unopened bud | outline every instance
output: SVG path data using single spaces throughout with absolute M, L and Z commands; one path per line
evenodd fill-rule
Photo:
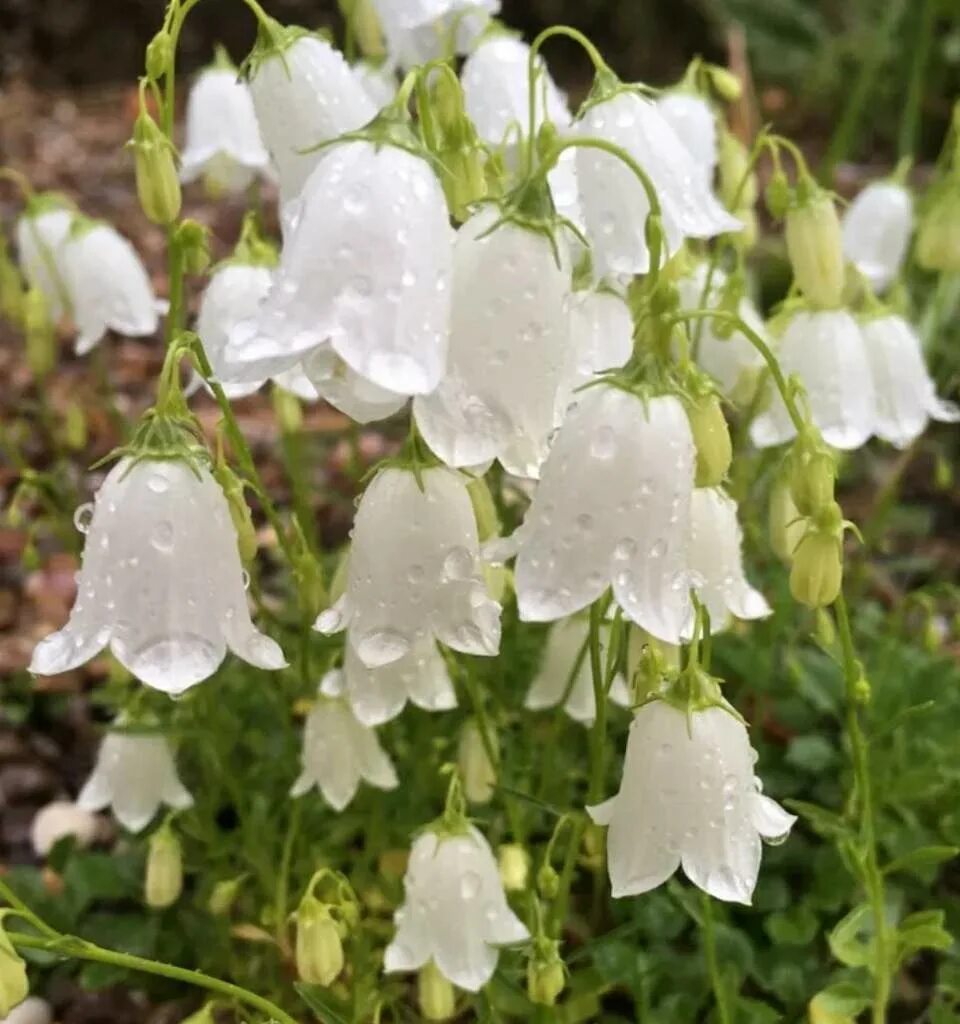
M 231 910 L 235 902 L 241 886 L 246 876 L 241 875 L 235 878 L 222 880 L 215 884 L 207 902 L 207 908 L 213 916 L 222 916 L 228 914 Z
M 545 899 L 553 899 L 557 896 L 559 889 L 559 877 L 555 869 L 550 864 L 546 863 L 541 866 L 537 873 L 537 888 L 541 896 Z
M 795 552 L 806 531 L 806 521 L 797 508 L 791 496 L 791 489 L 788 479 L 780 478 L 775 483 L 771 492 L 768 524 L 771 546 L 777 557 L 787 564 L 791 563 Z
M 801 515 L 815 516 L 834 501 L 834 490 L 836 475 L 836 464 L 833 455 L 821 446 L 811 450 L 800 446 L 791 454 L 790 487 L 792 500 Z
M 205 226 L 192 219 L 186 219 L 178 226 L 172 242 L 179 250 L 185 272 L 191 274 L 202 274 L 210 264 L 209 233 Z
M 134 155 L 137 191 L 140 204 L 147 218 L 160 225 L 170 225 L 179 215 L 181 203 L 181 193 L 172 144 L 162 131 L 141 102 L 141 109 L 134 125 L 133 137 L 129 145 Z
M 499 850 L 498 864 L 501 881 L 506 891 L 521 891 L 526 888 L 529 875 L 530 863 L 530 855 L 522 845 L 514 843 L 501 846 Z
M 764 201 L 771 216 L 778 220 L 784 217 L 790 204 L 791 191 L 788 180 L 782 169 L 777 168 L 771 176 L 764 190 Z
M 470 803 L 481 804 L 491 801 L 497 780 L 496 767 L 490 755 L 496 756 L 496 736 L 491 734 L 489 740 L 492 750 L 488 751 L 484 738 L 476 721 L 471 719 L 464 726 L 460 736 L 458 751 L 458 766 L 465 797 Z
M 145 901 L 148 906 L 157 909 L 169 907 L 180 897 L 183 885 L 183 873 L 181 844 L 167 823 L 150 837 L 145 878 Z
M 273 406 L 282 434 L 296 434 L 303 428 L 303 416 L 301 404 L 296 395 L 284 389 L 277 387 L 273 389 Z
M 455 993 L 452 985 L 441 973 L 432 958 L 418 973 L 418 999 L 420 1011 L 425 1019 L 431 1021 L 445 1021 L 453 1016 L 455 1009 Z
M 63 437 L 66 446 L 75 451 L 83 449 L 87 442 L 87 422 L 85 410 L 79 403 L 72 402 L 67 405 L 64 416 Z
M 565 970 L 564 965 L 558 954 L 558 942 L 540 939 L 536 952 L 527 965 L 527 992 L 531 1001 L 540 1005 L 553 1006 L 565 987 Z
M 743 93 L 743 87 L 740 79 L 736 74 L 721 66 L 711 64 L 706 67 L 712 88 L 720 98 L 729 103 L 738 101 Z
M 328 987 L 340 973 L 344 965 L 344 955 L 340 930 L 330 913 L 328 906 L 309 894 L 301 902 L 296 914 L 296 941 L 295 954 L 297 971 L 301 981 Z
M 22 314 L 25 335 L 27 363 L 35 379 L 41 381 L 48 375 L 55 365 L 56 357 L 56 347 L 54 326 L 50 318 L 46 299 L 42 291 L 36 287 L 32 287 L 26 293 L 23 299 Z
M 213 475 L 222 488 L 236 533 L 241 560 L 245 564 L 252 562 L 256 556 L 258 545 L 256 533 L 249 507 L 246 501 L 242 482 L 224 461 L 218 460 L 213 469 Z
M 161 29 L 151 40 L 146 47 L 145 56 L 145 69 L 148 77 L 153 81 L 157 81 L 166 73 L 172 53 L 172 44 L 170 36 L 166 29 Z
M 368 58 L 381 57 L 385 52 L 383 33 L 372 0 L 340 0 L 340 7 L 345 17 L 349 19 L 350 30 L 362 54 Z
M 18 953 L 7 935 L 2 923 L 0 923 L 0 1019 L 6 1018 L 10 1011 L 24 1000 L 29 992 L 29 987 L 25 963 Z
M 4 237 L 0 233 L 0 315 L 13 324 L 19 324 L 23 316 L 23 285 L 20 273 L 9 255 Z
M 485 157 L 477 145 L 466 145 L 453 151 L 442 152 L 439 159 L 444 169 L 441 174 L 445 194 L 454 219 L 461 222 L 468 219 L 471 205 L 487 197 L 489 189 L 485 171 Z
M 936 187 L 928 206 L 921 219 L 917 235 L 916 252 L 917 262 L 927 270 L 954 273 L 960 271 L 960 174 L 955 174 Z
M 794 555 L 790 576 L 791 593 L 797 601 L 811 608 L 824 607 L 834 602 L 839 595 L 843 577 L 842 544 L 842 526 L 839 519 L 839 506 L 834 506 L 835 512 L 829 516 L 831 523 L 811 522 L 799 544 Z
M 798 198 L 787 212 L 785 223 L 785 237 L 788 254 L 796 282 L 806 299 L 814 306 L 826 309 L 840 307 L 845 280 L 845 267 L 840 223 L 832 196 L 818 188 L 802 190 Z
M 727 474 L 732 458 L 732 445 L 728 426 L 719 399 L 716 395 L 706 395 L 691 401 L 686 408 L 697 453 L 696 487 L 716 486 L 721 483 Z

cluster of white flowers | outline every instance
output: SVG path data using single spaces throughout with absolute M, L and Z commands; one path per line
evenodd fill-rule
M 511 578 L 521 621 L 552 623 L 542 663 L 524 702 L 529 710 L 557 707 L 587 726 L 598 721 L 596 654 L 605 665 L 617 629 L 634 651 L 696 642 L 707 616 L 714 632 L 771 612 L 745 574 L 737 505 L 725 486 L 731 446 L 717 396 L 762 408 L 750 427 L 756 446 L 781 445 L 797 433 L 796 415 L 777 391 L 763 407 L 764 349 L 773 344 L 784 373 L 803 383 L 810 417 L 826 445 L 849 450 L 875 435 L 898 446 L 911 443 L 931 419 L 956 419 L 959 410 L 937 398 L 913 327 L 874 295 L 860 318 L 849 308 L 843 253 L 878 293 L 897 279 L 913 225 L 909 195 L 899 184 L 871 185 L 850 208 L 841 231 L 831 202 L 811 229 L 802 199 L 787 217 L 787 240 L 799 294 L 770 325 L 763 325 L 738 265 L 721 267 L 698 240 L 746 233 L 752 199 L 726 208 L 714 190 L 721 128 L 713 103 L 685 87 L 659 96 L 618 82 L 604 66 L 591 97 L 574 116 L 538 53 L 491 21 L 497 0 L 377 0 L 390 56 L 382 69 L 350 65 L 325 38 L 270 23 L 247 66 L 248 84 L 222 63 L 201 73 L 190 96 L 181 174 L 235 192 L 263 173 L 278 180 L 283 236 L 280 251 L 245 244 L 210 277 L 195 326 L 216 378 L 230 398 L 246 395 L 270 378 L 305 399 L 324 399 L 360 423 L 387 418 L 412 399 L 408 448 L 376 472 L 359 501 L 340 592 L 314 625 L 325 636 L 343 633 L 341 664 L 324 677 L 306 723 L 297 798 L 316 786 L 337 812 L 351 802 L 361 781 L 386 791 L 398 785 L 397 772 L 373 730 L 412 703 L 434 712 L 457 706 L 451 652 L 490 657 L 500 652 L 503 591 L 490 568 L 516 559 Z M 175 696 L 213 675 L 228 650 L 260 669 L 284 668 L 283 652 L 250 619 L 233 510 L 207 463 L 147 454 L 121 458 L 77 522 L 87 537 L 76 603 L 66 626 L 37 645 L 30 669 L 46 675 L 74 668 L 106 647 L 142 683 Z M 619 794 L 589 812 L 609 829 L 608 862 L 614 897 L 645 892 L 682 868 L 692 882 L 719 899 L 750 902 L 760 864 L 760 839 L 784 839 L 794 819 L 761 792 L 747 730 L 732 708 L 708 688 L 685 705 L 667 672 L 657 688 L 635 688 L 636 656 L 622 653 L 603 698 L 633 712 Z M 499 945 L 524 941 L 529 931 L 508 906 L 490 847 L 476 827 L 425 829 L 413 846 L 386 971 L 434 970 L 471 992 L 490 980 Z M 18 230 L 24 271 L 57 314 L 72 312 L 85 351 L 109 328 L 148 335 L 157 327 L 155 299 L 135 253 L 115 231 L 46 200 L 24 214 Z M 181 809 L 191 804 L 162 735 L 109 733 L 78 806 L 112 811 L 128 829 L 143 829 L 162 803 Z M 439 69 L 423 90 L 453 88 L 453 122 L 431 130 L 458 136 L 485 184 L 455 228 L 444 161 L 415 133 L 396 72 L 454 53 L 467 54 L 455 89 Z M 495 462 L 532 495 L 521 524 L 509 538 L 477 520 L 479 478 Z M 586 609 L 603 600 L 604 615 L 592 664 Z M 489 796 L 495 749 L 485 746 L 482 789 Z M 654 310 L 644 285 L 667 297 Z

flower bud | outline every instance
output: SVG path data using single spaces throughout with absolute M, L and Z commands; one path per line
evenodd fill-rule
M 936 187 L 930 202 L 920 222 L 916 245 L 916 258 L 918 263 L 927 270 L 957 273 L 960 269 L 960 177 L 952 177 Z
M 147 218 L 160 225 L 169 225 L 178 217 L 181 204 L 181 194 L 172 145 L 147 110 L 142 100 L 140 111 L 134 126 L 133 138 L 129 144 L 134 154 L 137 191 L 140 204 Z
M 301 902 L 296 914 L 296 939 L 295 956 L 298 975 L 305 983 L 329 986 L 343 970 L 344 956 L 340 929 L 330 914 L 328 906 L 311 895 L 307 895 Z
M 558 942 L 540 939 L 537 944 L 539 948 L 529 962 L 527 969 L 527 992 L 531 1001 L 539 1005 L 553 1006 L 565 986 L 565 970 L 564 965 L 558 954 Z
M 520 844 L 505 844 L 499 848 L 498 866 L 502 883 L 506 891 L 521 891 L 526 888 L 529 874 L 530 862 L 530 856 L 526 849 Z
M 282 434 L 296 434 L 303 428 L 303 416 L 301 404 L 297 396 L 281 388 L 273 388 L 273 405 Z
M 5 238 L 0 232 L 0 315 L 13 324 L 20 324 L 23 314 L 23 285 L 20 273 L 16 265 L 9 256 Z
M 341 11 L 349 21 L 350 31 L 361 53 L 367 58 L 377 58 L 385 53 L 383 34 L 372 0 L 339 0 Z
M 541 896 L 545 899 L 553 899 L 557 896 L 559 889 L 559 877 L 555 869 L 549 863 L 544 863 L 537 873 L 537 888 Z
M 170 36 L 166 29 L 161 29 L 151 40 L 146 47 L 145 56 L 145 69 L 148 77 L 153 81 L 157 81 L 166 73 L 172 53 L 172 44 Z
M 706 67 L 711 86 L 719 97 L 727 102 L 735 102 L 741 98 L 743 91 L 742 83 L 739 77 L 728 69 L 718 65 L 711 64 Z
M 812 608 L 823 607 L 832 603 L 839 594 L 842 583 L 843 568 L 842 555 L 842 526 L 840 507 L 835 504 L 819 522 L 811 522 L 795 552 L 790 577 L 791 593 L 797 601 Z
M 455 994 L 452 984 L 442 975 L 432 959 L 420 970 L 418 977 L 418 999 L 420 1011 L 426 1020 L 435 1021 L 445 1021 L 453 1016 L 455 1009 Z
M 746 146 L 732 133 L 726 130 L 721 133 L 718 146 L 719 188 L 720 196 L 726 207 L 731 210 L 746 207 L 752 207 L 757 197 L 757 181 L 755 173 L 750 170 L 750 154 Z
M 719 399 L 716 395 L 707 395 L 691 401 L 686 408 L 697 452 L 696 487 L 714 486 L 721 483 L 727 474 L 732 458 L 732 445 L 728 427 Z
M 192 219 L 186 219 L 177 228 L 174 236 L 173 243 L 179 251 L 185 272 L 191 274 L 202 274 L 210 264 L 209 233 L 207 227 Z
M 774 484 L 770 498 L 768 526 L 771 546 L 777 557 L 787 564 L 791 563 L 796 549 L 806 532 L 806 520 L 800 513 L 793 500 L 789 480 L 780 477 Z
M 0 923 L 0 1019 L 6 1018 L 10 1011 L 27 997 L 29 990 L 25 963 L 17 952 Z
M 785 174 L 781 168 L 777 168 L 771 176 L 764 190 L 764 201 L 771 216 L 779 220 L 785 215 L 790 204 L 790 186 Z
M 75 451 L 83 449 L 87 442 L 87 420 L 83 406 L 77 402 L 72 402 L 67 405 L 64 416 L 63 435 L 64 441 L 67 447 Z
M 35 379 L 41 382 L 53 369 L 56 359 L 56 347 L 54 326 L 50 318 L 46 299 L 42 291 L 36 287 L 31 287 L 23 297 L 22 314 L 25 334 L 27 363 Z
M 213 916 L 222 916 L 228 914 L 231 910 L 234 904 L 240 888 L 246 876 L 242 875 L 235 878 L 222 880 L 215 884 L 207 902 L 207 908 Z
M 491 800 L 497 779 L 496 767 L 491 758 L 491 753 L 496 757 L 496 736 L 491 734 L 489 740 L 493 750 L 489 751 L 476 721 L 471 719 L 464 725 L 460 738 L 458 752 L 458 767 L 462 781 L 464 794 L 469 802 L 479 804 L 487 803 Z
M 785 233 L 787 251 L 797 285 L 812 305 L 822 308 L 835 308 L 841 305 L 845 276 L 841 228 L 832 196 L 820 189 L 800 188 L 797 199 L 786 214 Z
M 150 838 L 145 877 L 145 901 L 148 906 L 158 909 L 169 907 L 176 901 L 182 892 L 183 882 L 182 853 L 181 844 L 169 826 L 165 824 Z
M 834 501 L 834 489 L 836 474 L 836 465 L 832 454 L 822 447 L 812 450 L 801 448 L 791 456 L 790 485 L 791 499 L 802 516 L 815 516 Z
M 258 545 L 256 533 L 249 507 L 246 501 L 242 482 L 223 460 L 218 459 L 213 468 L 213 475 L 222 488 L 236 533 L 241 561 L 246 564 L 252 562 L 256 556 Z

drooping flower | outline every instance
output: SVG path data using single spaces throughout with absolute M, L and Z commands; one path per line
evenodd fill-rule
M 212 191 L 235 193 L 247 187 L 257 175 L 268 169 L 270 157 L 262 140 L 250 90 L 245 82 L 238 80 L 236 68 L 213 65 L 201 72 L 192 85 L 187 102 L 185 143 L 181 152 L 181 181 L 188 183 L 202 176 Z
M 560 410 L 564 411 L 578 388 L 592 379 L 597 372 L 621 367 L 628 360 L 633 348 L 633 322 L 627 302 L 618 294 L 604 288 L 573 292 L 569 307 L 570 325 L 570 339 L 564 389 L 561 393 Z
M 479 558 L 477 526 L 466 485 L 457 474 L 443 467 L 422 469 L 417 476 L 412 470 L 391 467 L 380 471 L 363 494 L 356 515 L 344 596 L 317 619 L 316 629 L 328 634 L 347 629 L 347 644 L 366 667 L 377 668 L 394 664 L 416 648 L 425 656 L 423 645 L 433 638 L 462 653 L 494 655 L 500 647 L 500 606 L 488 596 Z
M 681 90 L 666 92 L 656 101 L 657 109 L 670 125 L 692 157 L 700 171 L 702 186 L 709 190 L 712 186 L 718 159 L 718 138 L 716 116 L 707 100 L 697 94 Z
M 679 643 L 691 620 L 689 564 L 689 511 L 694 478 L 695 452 L 691 429 L 682 403 L 669 394 L 644 399 L 615 387 L 600 385 L 586 389 L 558 431 L 524 522 L 508 543 L 491 545 L 490 558 L 518 549 L 515 580 L 521 620 L 550 621 L 568 616 L 590 605 L 612 584 L 615 599 L 629 619 L 666 643 Z
M 303 151 L 362 127 L 375 117 L 377 108 L 339 51 L 324 39 L 301 30 L 275 25 L 280 43 L 255 56 L 251 64 L 250 88 L 261 134 L 278 172 L 281 202 L 286 203 L 298 196 L 311 173 L 323 157 L 323 150 Z
M 432 958 L 442 975 L 455 985 L 473 993 L 490 981 L 499 957 L 498 946 L 527 940 L 529 933 L 507 904 L 496 861 L 484 836 L 471 825 L 463 832 L 450 835 L 428 829 L 414 841 L 404 882 L 404 905 L 395 913 L 396 935 L 385 952 L 384 967 L 388 973 L 418 970 Z
M 563 710 L 574 720 L 585 725 L 591 725 L 597 715 L 588 645 L 589 635 L 589 621 L 583 615 L 560 620 L 551 627 L 541 665 L 525 697 L 524 706 L 532 710 L 554 707 L 563 702 Z M 616 674 L 608 693 L 608 699 L 620 707 L 630 706 L 630 696 L 622 675 Z M 609 625 L 601 628 L 601 653 L 604 664 L 609 636 Z
M 685 238 L 706 238 L 740 229 L 742 225 L 726 211 L 704 183 L 702 170 L 654 102 L 626 88 L 590 106 L 574 126 L 579 136 L 598 138 L 622 147 L 650 177 L 662 208 L 665 252 L 661 254 L 661 262 L 677 251 Z M 650 257 L 645 231 L 650 202 L 639 179 L 624 162 L 608 152 L 584 147 L 575 150 L 582 211 L 597 270 L 601 274 L 635 274 L 649 271 Z
M 74 214 L 42 195 L 29 204 L 17 222 L 16 233 L 20 264 L 28 284 L 42 292 L 52 321 L 59 320 L 69 309 L 70 303 L 62 254 L 62 247 L 70 231 Z
M 945 422 L 960 421 L 960 409 L 956 404 L 937 398 L 935 387 L 924 362 L 920 339 L 911 325 L 901 316 L 889 314 L 866 320 L 861 329 L 871 372 L 876 401 L 875 435 L 899 448 L 906 448 L 924 431 L 930 419 Z
M 420 708 L 431 711 L 449 710 L 457 706 L 456 695 L 443 658 L 432 637 L 414 643 L 409 652 L 393 662 L 377 667 L 366 667 L 350 643 L 345 646 L 343 671 L 344 693 L 358 721 L 367 726 L 379 725 L 396 717 L 404 708 L 408 700 Z
M 391 62 L 404 69 L 458 54 L 469 53 L 494 14 L 500 10 L 500 0 L 445 0 L 441 3 L 425 6 L 421 4 L 407 5 L 391 0 L 376 0 L 375 4 L 383 29 Z
M 876 421 L 876 403 L 864 338 L 856 322 L 846 310 L 798 311 L 791 317 L 780 340 L 778 357 L 784 376 L 796 374 L 805 387 L 812 417 L 826 443 L 838 449 L 849 450 L 862 446 L 872 434 Z M 769 406 L 751 424 L 751 438 L 758 447 L 767 447 L 783 443 L 795 436 L 795 428 L 778 393 L 772 393 Z
M 291 789 L 291 796 L 298 798 L 316 785 L 334 811 L 342 811 L 353 799 L 362 780 L 384 791 L 395 788 L 398 781 L 392 761 L 381 746 L 374 730 L 358 721 L 347 702 L 340 698 L 344 691 L 343 675 L 339 670 L 333 670 L 324 677 L 320 687 L 321 696 L 310 712 L 304 730 L 301 773 Z
M 139 832 L 149 823 L 162 804 L 178 810 L 192 806 L 193 799 L 178 777 L 172 751 L 163 735 L 110 732 L 102 740 L 93 772 L 82 788 L 77 800 L 78 807 L 90 811 L 101 811 L 109 806 L 117 820 L 130 832 Z
M 698 338 L 694 346 L 696 362 L 714 379 L 723 395 L 734 401 L 748 401 L 755 389 L 764 361 L 757 349 L 741 331 L 734 329 L 728 334 L 710 319 L 706 318 L 688 327 L 691 339 Z M 724 308 L 725 290 L 727 286 L 727 276 L 722 270 L 714 269 L 709 290 L 704 298 L 708 269 L 706 263 L 698 263 L 690 273 L 680 278 L 677 283 L 681 306 L 686 310 Z M 736 315 L 765 341 L 769 341 L 764 323 L 754 304 L 747 295 L 742 295 L 736 305 Z
M 119 662 L 146 685 L 176 695 L 214 674 L 229 648 L 246 662 L 265 669 L 278 669 L 286 665 L 278 644 L 254 628 L 247 606 L 237 536 L 223 492 L 205 466 L 172 460 L 122 458 L 109 472 L 96 497 L 95 504 L 78 510 L 77 522 L 87 533 L 76 601 L 66 627 L 42 640 L 34 651 L 29 671 L 43 675 L 57 674 L 79 666 L 108 646 Z
M 547 236 L 508 220 L 491 232 L 499 214 L 490 207 L 473 216 L 458 232 L 455 248 L 452 314 L 447 372 L 434 392 L 415 398 L 414 415 L 427 445 L 449 466 L 470 467 L 498 458 L 509 473 L 535 479 L 548 449 L 548 439 L 558 422 L 570 340 L 570 322 L 567 307 L 570 291 L 570 273 L 562 238 L 557 239 L 561 254 L 559 262 Z
M 587 810 L 598 824 L 610 826 L 606 843 L 613 897 L 639 895 L 664 883 L 680 866 L 691 882 L 717 899 L 750 904 L 759 871 L 762 838 L 772 842 L 783 841 L 796 819 L 763 793 L 753 771 L 756 757 L 743 724 L 729 711 L 717 705 L 689 712 L 657 698 L 638 709 L 630 729 L 620 791 L 616 796 Z
M 68 836 L 72 837 L 79 848 L 85 848 L 91 845 L 97 833 L 97 820 L 95 816 L 70 801 L 58 800 L 47 804 L 38 811 L 31 822 L 30 834 L 32 847 L 39 857 L 45 857 L 59 840 Z
M 299 214 L 288 220 L 276 283 L 255 318 L 239 325 L 231 335 L 224 355 L 234 379 L 263 379 L 302 363 L 309 378 L 314 376 L 308 356 L 327 346 L 354 371 L 376 386 L 398 395 L 424 394 L 437 387 L 446 363 L 453 239 L 442 189 L 427 161 L 398 147 L 357 140 L 336 145 L 328 151 L 303 189 Z M 324 371 L 330 362 L 319 354 Z
M 736 502 L 718 487 L 704 487 L 693 490 L 691 508 L 690 565 L 698 597 L 709 612 L 711 627 L 714 631 L 722 630 L 730 623 L 731 617 L 747 620 L 765 617 L 771 613 L 771 608 L 761 593 L 748 583 L 742 563 L 742 531 L 738 522 Z
M 906 254 L 913 228 L 913 203 L 910 191 L 895 182 L 872 182 L 857 195 L 844 214 L 842 225 L 843 250 L 846 256 L 862 272 L 876 292 L 880 293 L 886 290 L 899 274 Z
M 352 65 L 352 71 L 359 81 L 370 99 L 378 109 L 387 105 L 395 98 L 399 82 L 393 69 L 387 64 L 377 65 L 369 61 L 360 61 Z
M 311 352 L 297 366 L 274 376 L 277 382 L 304 397 L 322 398 L 358 423 L 365 423 L 385 419 L 400 410 L 406 402 L 406 397 L 378 386 L 356 372 L 328 347 L 324 346 Z
M 61 254 L 65 283 L 78 333 L 74 348 L 79 356 L 89 352 L 109 329 L 131 337 L 151 336 L 158 327 L 158 304 L 145 268 L 132 245 L 111 226 L 101 222 L 75 220 L 62 246 Z

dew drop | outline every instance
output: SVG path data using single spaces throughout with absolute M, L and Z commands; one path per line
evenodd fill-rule
M 616 447 L 616 436 L 612 427 L 608 425 L 600 427 L 595 434 L 591 442 L 590 449 L 590 454 L 595 458 L 603 460 L 611 459 L 615 453 Z
M 661 558 L 666 554 L 667 548 L 667 542 L 662 538 L 655 541 L 650 547 L 649 554 L 651 558 Z
M 482 886 L 482 880 L 479 874 L 472 871 L 468 871 L 461 877 L 460 884 L 460 891 L 461 895 L 464 900 L 472 900 L 476 898 Z
M 73 520 L 74 526 L 80 533 L 85 534 L 88 532 L 93 518 L 94 510 L 94 505 L 91 503 L 84 503 L 77 508 L 74 513 Z
M 169 488 L 169 482 L 167 478 L 158 473 L 154 473 L 149 478 L 147 484 L 149 490 L 156 494 L 161 494 L 166 492 Z
M 474 569 L 474 556 L 466 548 L 457 546 L 450 549 L 445 556 L 443 564 L 443 574 L 449 580 L 462 580 L 470 578 Z
M 156 524 L 150 538 L 152 546 L 157 550 L 164 553 L 170 552 L 173 548 L 174 544 L 174 529 L 172 523 L 166 520 L 163 520 Z
M 357 652 L 363 662 L 370 667 L 377 667 L 388 664 L 398 660 L 406 654 L 410 648 L 410 641 L 401 633 L 392 629 L 383 628 L 370 630 L 361 637 L 357 645 Z
M 637 549 L 636 541 L 631 538 L 623 538 L 617 542 L 614 551 L 614 558 L 621 560 L 629 560 L 635 556 Z
M 244 591 L 248 590 L 251 582 L 251 578 L 249 573 L 245 568 L 242 571 L 241 578 Z

